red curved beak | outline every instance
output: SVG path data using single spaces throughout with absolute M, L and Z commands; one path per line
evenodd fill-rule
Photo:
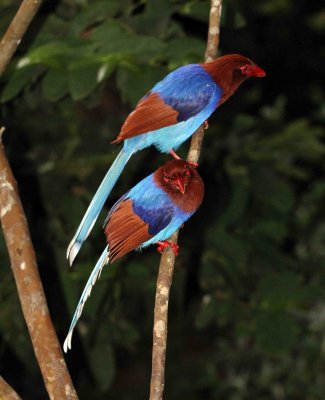
M 176 179 L 175 179 L 174 183 L 178 190 L 184 195 L 185 193 L 185 184 L 184 180 L 179 177 Z
M 252 65 L 247 72 L 247 75 L 250 77 L 264 77 L 266 76 L 266 72 L 263 69 L 256 65 Z

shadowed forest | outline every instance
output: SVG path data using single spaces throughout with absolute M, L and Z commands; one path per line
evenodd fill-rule
M 199 171 L 205 183 L 205 198 L 199 210 L 181 229 L 179 239 L 180 253 L 177 259 L 170 298 L 165 393 L 165 400 L 254 400 L 321 400 L 325 398 L 325 184 L 324 176 L 325 136 L 324 47 L 325 9 L 321 2 L 284 0 L 223 0 L 219 54 L 240 53 L 252 59 L 266 71 L 266 78 L 246 81 L 233 96 L 212 115 L 203 142 Z M 70 270 L 66 257 L 66 249 L 93 195 L 121 147 L 110 143 L 117 135 L 125 119 L 140 98 L 167 73 L 180 66 L 204 61 L 210 4 L 208 0 L 60 0 L 43 4 L 0 82 L 1 125 L 6 127 L 3 143 L 17 181 L 28 222 L 51 315 L 61 342 L 66 337 L 72 316 L 86 281 L 105 245 L 102 227 L 107 211 L 121 195 L 171 157 L 151 147 L 136 154 L 127 165 L 90 236 Z M 141 252 L 133 252 L 104 270 L 85 307 L 73 338 L 72 349 L 65 357 L 80 399 L 143 399 L 148 397 L 151 363 L 153 309 L 160 256 L 153 246 Z M 0 373 L 25 400 L 43 400 L 47 396 L 21 309 L 5 243 L 0 232 Z M 16 11 L 19 1 L 1 0 L 0 37 L 4 33 Z M 185 159 L 189 145 L 187 141 L 177 152 Z

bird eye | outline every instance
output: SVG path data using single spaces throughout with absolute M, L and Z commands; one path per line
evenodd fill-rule
M 249 66 L 250 65 L 246 64 L 244 65 L 239 68 L 244 75 L 246 75 L 248 71 L 249 67 Z
M 163 176 L 163 181 L 166 183 L 171 183 L 175 178 L 176 177 L 168 176 L 164 171 Z

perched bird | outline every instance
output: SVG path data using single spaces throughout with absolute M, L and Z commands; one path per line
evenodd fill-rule
M 93 286 L 100 275 L 105 264 L 111 263 L 117 260 L 127 253 L 135 249 L 141 249 L 155 243 L 159 244 L 158 251 L 170 245 L 177 256 L 179 246 L 166 240 L 191 217 L 201 204 L 204 193 L 204 184 L 197 170 L 188 162 L 181 160 L 171 160 L 141 181 L 120 198 L 110 210 L 104 224 L 104 230 L 107 241 L 107 245 L 94 268 L 86 284 L 78 304 L 63 347 L 65 352 L 71 348 L 71 341 L 74 328 L 82 312 L 85 303 L 91 292 Z
M 130 157 L 136 152 L 144 148 L 154 145 L 162 152 L 171 153 L 175 158 L 179 158 L 174 151 L 186 140 L 205 122 L 215 109 L 227 100 L 236 90 L 243 81 L 250 77 L 265 77 L 265 72 L 251 60 L 241 55 L 235 54 L 229 54 L 221 57 L 209 63 L 201 64 L 192 64 L 176 69 L 155 85 L 138 103 L 134 111 L 130 113 L 123 125 L 121 131 L 113 143 L 124 141 L 123 147 L 110 168 L 93 198 L 67 250 L 67 257 L 71 265 L 91 230 L 107 198 Z

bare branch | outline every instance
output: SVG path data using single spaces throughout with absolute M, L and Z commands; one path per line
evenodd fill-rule
M 153 336 L 152 365 L 152 369 L 150 389 L 150 400 L 158 400 L 162 399 L 164 388 L 164 379 L 165 363 L 167 340 L 167 325 L 169 293 L 171 287 L 175 261 L 175 256 L 173 251 L 169 248 L 162 253 L 157 281 L 154 315 Z M 176 243 L 178 236 L 178 230 L 169 240 Z
M 71 399 L 78 399 L 64 360 L 60 344 L 56 335 L 49 312 L 38 270 L 37 263 L 25 215 L 19 197 L 16 182 L 5 155 L 1 140 L 2 128 L 0 135 L 0 218 L 5 240 L 9 254 L 12 268 L 23 312 L 28 328 L 34 349 L 50 399 L 56 400 Z
M 208 32 L 207 45 L 205 55 L 205 62 L 211 62 L 217 57 L 217 53 L 219 45 L 220 26 L 220 22 L 222 7 L 222 0 L 211 0 L 210 12 L 209 21 L 209 28 Z
M 156 295 L 154 313 L 153 343 L 152 358 L 152 366 L 150 390 L 150 400 L 161 400 L 163 397 L 165 373 L 165 361 L 167 341 L 168 311 L 169 294 L 174 270 L 175 258 L 173 251 L 168 247 L 162 254 L 157 281 Z M 222 0 L 211 0 L 208 37 L 205 55 L 205 61 L 209 62 L 216 58 L 219 42 L 220 20 L 222 4 Z M 191 143 L 187 158 L 187 161 L 198 162 L 201 150 L 204 133 L 204 129 L 202 125 L 192 137 Z M 176 232 L 169 240 L 176 243 L 179 232 Z
M 39 8 L 43 0 L 23 0 L 15 16 L 11 22 L 0 43 L 0 76 L 2 75 L 14 54 L 22 39 L 28 27 Z
M 7 382 L 0 376 L 0 399 L 7 400 L 21 400 L 21 398 Z

